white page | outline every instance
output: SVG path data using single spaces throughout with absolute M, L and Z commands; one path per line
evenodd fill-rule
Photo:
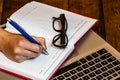
M 65 57 L 69 55 L 68 54 L 75 48 L 70 47 L 70 46 L 65 49 L 60 49 L 55 47 L 51 45 L 47 45 L 48 50 L 47 48 L 47 50 L 49 54 L 50 55 L 46 55 L 42 54 L 38 57 L 34 59 L 28 60 L 21 63 L 17 63 L 12 61 L 8 59 L 1 53 L 0 54 L 0 66 L 2 66 L 2 67 L 15 72 L 19 73 L 19 74 L 27 76 L 34 79 L 35 77 L 35 79 L 38 78 L 40 79 L 41 77 L 44 78 L 48 78 L 52 75 L 49 74 L 53 74 L 50 72 L 53 72 L 59 65 L 57 64 L 62 64 L 60 63 L 64 60 L 63 59 L 67 58 Z M 49 40 L 48 42 L 47 40 L 48 44 L 50 44 Z
M 58 34 L 59 34 L 58 32 L 54 31 L 52 24 L 53 19 L 51 18 L 54 17 L 59 17 L 60 14 L 63 13 L 65 14 L 68 24 L 68 28 L 67 32 L 68 38 L 70 42 L 69 41 L 69 45 L 72 45 L 81 38 L 84 33 L 86 33 L 87 30 L 92 26 L 89 26 L 96 22 L 96 21 L 97 20 L 93 19 L 80 15 L 70 12 L 60 9 L 46 5 L 34 2 L 32 3 L 34 4 L 29 3 L 24 7 L 13 14 L 10 18 L 14 20 L 30 34 L 32 35 L 44 37 L 47 39 L 52 41 L 53 37 Z M 74 37 L 74 36 L 79 30 L 79 35 L 76 35 L 79 37 L 75 38 Z M 9 28 L 12 28 L 11 26 L 6 29 L 10 31 L 12 30 Z M 16 31 L 14 28 L 12 31 L 16 32 Z M 45 8 L 47 7 L 48 9 Z M 32 5 L 29 5 L 30 4 Z

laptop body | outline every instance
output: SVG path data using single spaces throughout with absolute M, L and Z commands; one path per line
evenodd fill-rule
M 105 48 L 109 51 L 116 57 L 117 57 L 118 60 L 120 60 L 120 53 L 107 42 L 98 35 L 98 34 L 91 30 L 80 42 L 77 46 L 74 53 L 70 56 L 72 57 L 68 57 L 70 58 L 64 63 L 62 67 L 66 67 L 64 66 L 68 65 L 73 62 L 90 54 L 93 52 L 94 52 L 100 49 Z
M 84 58 L 89 55 L 90 55 L 99 50 L 104 49 L 105 49 L 110 53 L 119 61 L 120 61 L 120 53 L 109 44 L 99 36 L 93 31 L 91 31 L 85 36 L 84 37 L 76 47 L 75 51 L 74 52 L 66 61 L 61 67 L 52 79 L 55 80 L 64 80 L 61 78 L 60 77 L 61 74 L 58 73 L 64 72 L 65 67 L 77 61 L 82 59 L 83 58 Z M 5 72 L 1 71 L 0 74 L 0 76 L 1 74 L 0 79 L 5 80 L 25 80 L 22 78 L 18 77 L 11 74 L 9 74 Z M 115 79 L 117 80 L 117 78 L 119 78 L 118 80 L 119 80 L 120 74 L 118 72 L 120 72 L 120 70 L 117 71 L 117 75 L 116 77 L 116 74 L 114 78 L 112 73 L 110 76 L 112 76 L 112 78 L 109 80 L 115 80 Z M 73 80 L 85 80 L 81 78 L 83 77 L 76 76 L 80 78 L 75 79 Z M 120 64 L 117 64 L 118 69 L 120 66 Z M 89 78 L 89 74 L 86 74 L 86 75 L 82 76 L 85 77 L 87 75 L 88 75 Z M 72 80 L 74 79 L 69 79 L 71 78 L 69 76 L 68 80 Z M 90 71 L 90 73 L 94 72 L 95 71 Z M 59 79 L 56 79 L 56 77 L 59 77 Z M 107 78 L 105 77 L 102 75 L 103 78 Z M 93 79 L 88 78 L 91 80 Z M 86 80 L 88 79 L 86 78 L 85 78 Z M 101 63 L 100 61 L 99 63 Z M 86 69 L 88 69 L 87 67 Z M 107 73 L 109 74 L 109 72 Z M 109 77 L 108 75 L 107 77 Z M 67 80 L 66 78 L 65 80 Z M 95 76 L 94 77 L 95 79 Z
M 93 31 L 90 31 L 81 41 L 77 46 L 74 52 L 61 68 L 56 74 L 53 80 L 120 80 L 120 53 L 114 48 L 99 36 Z M 98 54 L 99 56 L 97 57 L 93 54 Z M 71 67 L 74 67 L 72 70 Z M 104 53 L 101 53 L 102 52 Z

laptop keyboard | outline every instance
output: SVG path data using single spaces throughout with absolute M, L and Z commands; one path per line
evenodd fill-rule
M 116 80 L 120 80 L 120 61 L 119 61 L 110 53 L 104 48 L 102 49 L 97 51 L 87 56 L 86 57 L 74 62 L 67 66 L 60 69 L 55 75 L 52 80 L 113 80 L 113 77 Z

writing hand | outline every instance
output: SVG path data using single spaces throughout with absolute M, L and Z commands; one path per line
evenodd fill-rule
M 32 43 L 25 39 L 22 35 L 18 34 L 11 33 L 4 30 L 1 30 L 0 28 L 0 32 L 2 32 L 0 35 L 0 42 L 2 42 L 0 45 L 0 49 L 4 54 L 6 57 L 16 62 L 22 62 L 29 59 L 34 58 L 35 58 L 41 54 L 39 53 L 43 52 L 41 51 L 46 48 L 45 43 L 45 39 L 41 37 L 33 37 L 34 39 L 38 41 L 41 45 L 36 44 Z

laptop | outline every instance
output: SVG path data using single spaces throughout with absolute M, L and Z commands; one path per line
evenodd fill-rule
M 66 62 L 58 71 L 53 78 L 53 80 L 120 80 L 120 53 L 104 40 L 93 31 L 90 31 L 82 40 L 77 46 L 74 52 L 71 56 Z
M 52 80 L 120 80 L 120 53 L 104 40 L 93 31 L 91 30 L 80 42 L 77 46 L 74 52 L 66 61 L 57 72 L 53 77 Z M 1 71 L 0 74 L 0 79 L 5 80 L 25 80 L 21 78 Z

